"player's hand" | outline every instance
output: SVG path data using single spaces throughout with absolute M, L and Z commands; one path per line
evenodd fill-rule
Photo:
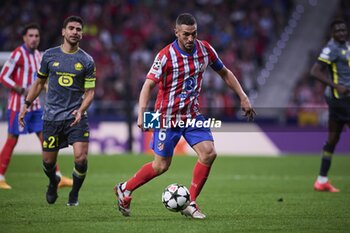
M 348 88 L 342 85 L 338 85 L 335 87 L 338 92 L 343 95 L 346 95 L 350 93 L 350 88 Z
M 74 110 L 72 114 L 72 115 L 76 116 L 75 117 L 74 121 L 70 124 L 71 127 L 78 124 L 80 121 L 82 117 L 82 113 L 78 110 Z
M 29 88 L 26 88 L 24 91 L 23 95 L 26 97 L 27 96 L 29 92 Z
M 254 109 L 252 108 L 248 109 L 243 109 L 244 113 L 244 117 L 246 117 L 248 121 L 253 121 L 256 115 L 256 113 Z
M 28 110 L 27 111 L 27 106 L 24 104 L 22 107 L 22 108 L 19 114 L 18 119 L 20 126 L 23 127 L 25 126 L 25 123 L 24 118 Z
M 244 117 L 246 117 L 248 121 L 253 121 L 255 116 L 256 116 L 256 112 L 255 111 L 252 107 L 248 97 L 244 97 L 246 98 L 241 99 L 241 105 L 242 109 L 244 112 Z
M 143 125 L 143 121 L 142 117 L 139 116 L 137 119 L 137 125 L 141 130 Z
M 143 126 L 143 112 L 140 116 L 140 113 L 137 119 L 137 126 L 143 131 L 148 131 L 148 129 L 144 129 Z

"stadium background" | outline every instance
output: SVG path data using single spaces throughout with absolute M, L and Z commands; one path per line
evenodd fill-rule
M 135 125 L 138 95 L 146 74 L 157 51 L 174 40 L 173 30 L 175 17 L 181 12 L 192 12 L 197 19 L 199 28 L 199 38 L 209 41 L 217 51 L 227 67 L 234 72 L 249 95 L 258 114 L 255 124 L 248 124 L 242 119 L 237 98 L 226 88 L 220 78 L 209 69 L 206 74 L 201 100 L 203 113 L 208 116 L 225 121 L 222 132 L 215 132 L 216 145 L 219 154 L 278 155 L 286 153 L 319 153 L 326 137 L 327 108 L 322 97 L 323 86 L 311 79 L 308 73 L 322 46 L 329 38 L 329 24 L 334 17 L 344 18 L 350 26 L 350 3 L 345 0 L 324 1 L 318 0 L 278 0 L 226 1 L 222 0 L 172 1 L 168 0 L 140 1 L 93 0 L 67 1 L 19 0 L 0 2 L 0 65 L 8 58 L 9 52 L 22 43 L 20 33 L 23 25 L 30 22 L 37 22 L 41 27 L 41 41 L 39 49 L 43 51 L 50 47 L 59 45 L 61 40 L 61 23 L 67 15 L 76 14 L 82 16 L 85 21 L 84 38 L 80 46 L 94 57 L 97 67 L 96 99 L 89 110 L 91 130 L 91 153 L 96 154 L 117 154 L 127 152 L 149 152 L 148 147 L 149 135 L 141 134 Z M 6 137 L 7 126 L 5 116 L 8 91 L 0 85 L 0 147 Z M 34 145 L 35 135 L 21 137 L 15 152 L 20 153 L 40 153 L 40 145 Z M 350 134 L 347 128 L 337 148 L 337 153 L 349 154 L 350 148 L 348 141 Z M 177 152 L 181 154 L 192 154 L 192 150 L 182 143 Z

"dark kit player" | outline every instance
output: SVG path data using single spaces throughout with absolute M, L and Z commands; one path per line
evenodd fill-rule
M 328 174 L 331 164 L 333 153 L 338 142 L 342 131 L 345 125 L 350 126 L 350 47 L 347 41 L 348 32 L 346 24 L 343 20 L 334 20 L 331 25 L 331 30 L 332 38 L 324 48 L 318 58 L 318 62 L 314 64 L 311 70 L 311 75 L 323 83 L 327 86 L 325 93 L 326 100 L 329 107 L 328 132 L 328 137 L 323 147 L 321 166 L 318 178 L 314 184 L 314 190 L 319 191 L 338 192 L 340 190 L 331 185 L 328 179 Z
M 86 111 L 94 98 L 95 76 L 96 71 L 94 62 L 91 56 L 79 48 L 79 43 L 82 38 L 83 26 L 83 20 L 77 16 L 70 16 L 64 20 L 62 31 L 63 40 L 63 45 L 49 49 L 44 53 L 37 79 L 31 88 L 25 102 L 19 117 L 22 125 L 26 124 L 23 120 L 27 110 L 38 96 L 47 79 L 48 79 L 48 89 L 44 111 L 43 142 L 43 163 L 44 171 L 49 179 L 49 185 L 46 194 L 46 199 L 49 204 L 54 204 L 57 198 L 57 186 L 61 178 L 55 175 L 55 171 L 57 156 L 60 149 L 68 146 L 68 144 L 73 145 L 74 156 L 73 185 L 72 189 L 70 193 L 67 205 L 72 206 L 78 206 L 78 193 L 82 185 L 86 175 L 87 169 L 87 159 L 89 140 L 89 129 Z

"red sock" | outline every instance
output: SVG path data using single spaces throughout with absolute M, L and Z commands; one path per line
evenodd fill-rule
M 14 148 L 15 147 L 17 143 L 17 139 L 15 138 L 7 138 L 7 140 L 1 152 L 0 157 L 0 174 L 4 175 L 5 174 L 9 164 Z
M 125 189 L 129 191 L 132 191 L 136 189 L 142 185 L 146 183 L 155 177 L 158 176 L 158 173 L 154 170 L 152 166 L 152 162 L 148 162 L 150 163 L 146 163 L 143 167 L 141 167 L 135 175 L 127 181 Z
M 196 199 L 200 193 L 207 179 L 210 172 L 211 166 L 208 166 L 203 164 L 198 161 L 197 162 L 194 167 L 193 174 L 193 176 L 190 189 L 190 200 L 191 202 L 196 200 Z

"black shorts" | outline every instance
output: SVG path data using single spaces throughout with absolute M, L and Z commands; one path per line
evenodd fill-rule
M 329 119 L 332 120 L 348 122 L 350 122 L 350 97 L 346 98 L 337 99 L 331 98 L 326 98 L 327 103 L 329 107 Z
M 74 120 L 74 118 L 69 120 L 63 121 L 44 121 L 43 130 L 43 146 L 42 144 L 43 151 L 49 151 L 47 152 L 57 151 L 62 148 L 68 147 L 68 145 L 71 145 L 76 142 L 89 142 L 89 127 L 87 117 L 83 117 L 80 122 L 76 125 L 71 127 L 70 125 Z

